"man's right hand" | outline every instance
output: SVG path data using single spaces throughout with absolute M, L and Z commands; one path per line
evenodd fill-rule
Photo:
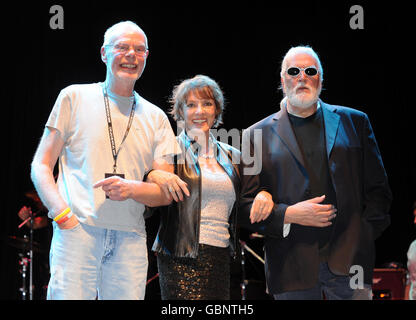
M 286 210 L 284 221 L 285 224 L 290 223 L 294 223 L 305 226 L 322 227 L 326 227 L 331 225 L 333 223 L 331 222 L 336 216 L 335 212 L 338 210 L 331 204 L 320 204 L 325 199 L 325 195 L 314 198 L 300 202 L 288 207 Z

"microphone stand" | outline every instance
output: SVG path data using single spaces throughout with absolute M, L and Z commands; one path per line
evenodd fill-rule
M 246 250 L 250 253 L 263 264 L 265 264 L 265 261 L 252 249 L 248 246 L 247 245 L 245 241 L 239 240 L 241 249 L 241 257 L 242 273 L 242 277 L 241 290 L 242 300 L 246 300 L 246 285 L 248 284 L 248 280 L 246 279 L 245 262 L 245 250 Z
M 38 212 L 34 212 L 36 213 L 31 213 L 29 217 L 22 222 L 18 227 L 19 229 L 29 221 L 30 221 L 29 246 L 29 296 L 29 300 L 33 300 L 33 234 L 34 216 L 36 216 Z M 25 284 L 22 289 L 23 292 L 24 290 L 24 300 L 26 300 L 26 291 Z M 26 274 L 26 268 L 24 265 L 23 276 L 25 282 Z
M 247 284 L 245 269 L 245 252 L 244 250 L 245 244 L 246 243 L 241 240 L 240 239 L 241 257 L 242 275 L 241 292 L 242 300 L 246 300 L 246 282 Z
M 33 214 L 31 214 L 30 219 L 30 241 L 29 260 L 29 300 L 33 300 L 33 227 L 34 221 Z
M 27 286 L 26 282 L 27 269 L 28 259 L 25 252 L 21 252 L 20 254 L 19 252 L 20 261 L 19 259 L 19 264 L 21 267 L 20 271 L 22 278 L 22 287 L 18 289 L 20 291 L 22 296 L 22 300 L 27 300 Z

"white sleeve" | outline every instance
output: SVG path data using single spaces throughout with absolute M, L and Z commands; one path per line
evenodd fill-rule
M 63 140 L 65 141 L 71 133 L 70 132 L 71 125 L 70 124 L 71 119 L 72 107 L 71 100 L 64 89 L 59 94 L 46 123 L 46 127 L 57 129 L 60 133 Z
M 181 152 L 180 148 L 168 119 L 165 114 L 161 121 L 160 125 L 155 134 L 155 138 L 154 159 L 156 160 L 167 156 L 176 154 L 180 154 Z
M 283 227 L 283 236 L 284 238 L 287 237 L 290 231 L 290 227 L 291 225 L 289 222 L 288 224 L 284 224 Z

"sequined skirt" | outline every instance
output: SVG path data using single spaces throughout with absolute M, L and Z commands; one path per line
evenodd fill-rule
M 230 300 L 230 257 L 229 248 L 222 248 L 201 244 L 200 243 L 198 256 L 196 259 L 188 258 L 178 258 L 165 255 L 159 253 L 157 258 L 159 274 L 159 280 L 162 300 Z

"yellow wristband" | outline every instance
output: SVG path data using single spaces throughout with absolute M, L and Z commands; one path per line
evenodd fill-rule
M 53 220 L 56 222 L 62 218 L 70 212 L 71 210 L 68 206 L 67 208 L 55 217 L 54 218 Z

